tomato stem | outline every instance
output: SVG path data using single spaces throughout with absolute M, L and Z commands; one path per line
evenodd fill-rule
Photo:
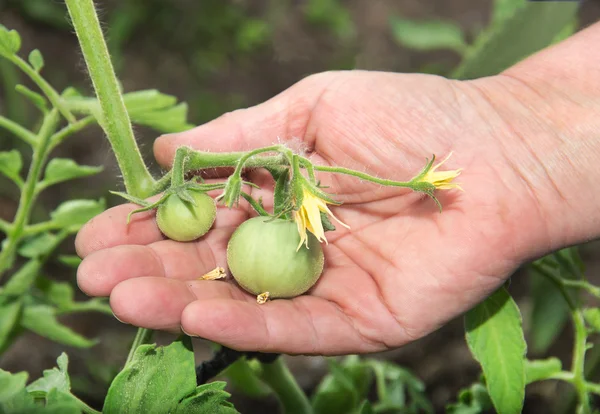
M 261 369 L 260 378 L 273 390 L 283 407 L 284 414 L 309 414 L 313 413 L 312 407 L 306 395 L 299 385 L 282 358 L 281 356 L 271 363 L 261 363 Z

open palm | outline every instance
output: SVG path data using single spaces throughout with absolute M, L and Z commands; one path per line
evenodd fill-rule
M 497 78 L 464 83 L 427 75 L 404 75 L 355 71 L 311 76 L 260 106 L 231 113 L 188 132 L 157 139 L 154 152 L 159 162 L 168 167 L 178 146 L 187 145 L 199 150 L 220 151 L 246 150 L 282 142 L 295 150 L 306 152 L 315 164 L 336 165 L 364 171 L 384 179 L 407 180 L 417 173 L 433 153 L 440 157 L 454 154 L 441 169 L 465 169 L 458 179 L 465 191 L 451 190 L 437 194 L 444 208 L 441 214 L 432 200 L 405 189 L 382 187 L 353 177 L 320 173 L 319 178 L 343 205 L 333 212 L 352 228 L 327 233 L 329 244 L 324 247 L 326 261 L 324 274 L 308 294 L 289 300 L 275 300 L 259 306 L 254 297 L 241 290 L 233 281 L 201 281 L 198 277 L 218 266 L 226 267 L 225 249 L 232 231 L 251 214 L 247 206 L 230 210 L 220 206 L 215 227 L 207 236 L 191 244 L 165 240 L 155 225 L 152 213 L 138 214 L 127 227 L 126 216 L 136 206 L 124 205 L 110 209 L 88 223 L 77 236 L 77 250 L 84 259 L 77 274 L 80 288 L 90 295 L 107 296 L 118 319 L 141 327 L 179 331 L 206 338 L 239 350 L 315 354 L 337 354 L 371 352 L 397 347 L 429 333 L 482 300 L 505 281 L 510 274 L 531 252 L 524 248 L 535 237 L 541 221 L 535 199 L 513 165 L 519 154 L 509 153 L 514 136 L 495 107 L 512 104 L 508 95 L 497 92 Z M 249 172 L 249 176 L 266 187 L 252 194 L 270 200 L 265 171 Z

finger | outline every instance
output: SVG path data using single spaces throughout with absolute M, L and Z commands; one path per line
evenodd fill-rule
M 99 250 L 120 245 L 145 245 L 165 239 L 156 224 L 154 211 L 133 214 L 128 225 L 127 220 L 129 213 L 139 207 L 132 204 L 123 204 L 107 210 L 89 221 L 78 233 L 75 242 L 76 251 L 79 256 L 84 258 L 91 253 Z M 218 208 L 214 228 L 225 227 L 241 223 L 247 216 L 247 206 L 242 201 L 239 208 Z
M 219 343 L 237 350 L 271 352 L 279 352 L 291 354 L 314 354 L 327 355 L 381 351 L 376 345 L 363 340 L 350 321 L 335 304 L 323 299 L 306 295 L 290 300 L 275 300 L 259 306 L 256 302 L 231 300 L 226 298 L 217 298 L 210 300 L 197 300 L 186 306 L 181 317 L 181 327 L 188 335 L 197 336 Z
M 122 245 L 97 251 L 87 256 L 80 265 L 77 272 L 77 279 L 79 287 L 82 291 L 91 296 L 108 296 L 116 285 L 128 279 L 149 276 L 164 277 L 173 279 L 188 280 L 197 279 L 217 267 L 226 267 L 225 248 L 234 228 L 214 229 L 204 238 L 192 243 L 182 243 L 170 240 L 164 240 L 146 245 Z
M 184 281 L 155 277 L 144 277 L 140 278 L 127 280 L 117 285 L 110 295 L 110 305 L 115 315 L 120 321 L 144 328 L 166 330 L 174 332 L 180 332 L 180 321 L 182 312 L 186 306 L 196 300 L 211 300 L 217 298 L 226 298 L 232 301 L 247 300 L 246 296 L 233 284 L 220 281 Z
M 278 142 L 278 137 L 285 141 L 293 138 L 300 139 L 304 137 L 311 112 L 326 88 L 339 75 L 331 72 L 311 76 L 271 99 L 259 105 L 246 109 L 238 110 L 224 115 L 208 123 L 185 132 L 166 135 L 158 138 L 154 144 L 154 155 L 158 162 L 165 168 L 170 167 L 176 149 L 181 146 L 189 146 L 197 150 L 210 151 L 241 151 L 271 145 Z

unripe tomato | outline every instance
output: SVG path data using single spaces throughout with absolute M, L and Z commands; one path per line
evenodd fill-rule
M 324 256 L 320 243 L 312 234 L 308 234 L 308 249 L 304 244 L 296 251 L 300 238 L 296 224 L 290 221 L 265 217 L 256 217 L 248 220 L 238 227 L 230 239 L 227 250 L 227 258 L 229 269 L 240 286 L 250 293 L 258 295 L 268 291 L 271 298 L 290 298 L 300 295 L 309 289 L 315 284 L 322 272 L 324 264 Z
M 173 240 L 182 242 L 195 240 L 208 232 L 215 220 L 216 216 L 216 205 L 214 199 L 204 193 L 196 191 L 190 191 L 190 194 L 195 201 L 195 205 L 180 198 L 174 194 L 168 196 L 164 203 L 160 204 L 157 210 L 156 220 L 159 228 L 164 235 Z

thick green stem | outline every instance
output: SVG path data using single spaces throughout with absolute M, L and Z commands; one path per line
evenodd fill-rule
M 36 136 L 32 132 L 13 121 L 0 115 L 0 127 L 1 127 L 9 131 L 22 140 L 32 146 L 35 145 Z
M 173 167 L 171 173 L 171 186 L 174 187 L 180 186 L 184 183 L 185 175 L 185 164 L 188 158 L 189 149 L 185 147 L 181 147 L 176 150 L 176 153 L 173 162 Z
M 19 205 L 13 222 L 11 231 L 8 236 L 6 243 L 0 253 L 0 279 L 3 274 L 12 264 L 18 244 L 23 235 L 24 229 L 28 222 L 35 199 L 37 181 L 38 183 L 44 165 L 49 153 L 49 144 L 50 138 L 56 129 L 59 121 L 58 111 L 54 109 L 45 116 L 39 133 L 36 139 L 37 143 L 35 148 L 27 177 L 22 189 Z
M 125 186 L 129 194 L 142 198 L 150 196 L 155 182 L 147 169 L 135 140 L 129 116 L 126 109 L 94 6 L 93 0 L 66 0 L 66 4 L 82 50 L 88 69 L 102 112 L 100 123 L 107 135 L 112 147 L 124 179 Z
M 312 407 L 306 395 L 300 387 L 286 365 L 283 359 L 280 356 L 275 362 L 267 364 L 261 364 L 261 369 L 260 378 L 274 391 L 282 405 L 284 414 L 308 414 L 313 413 Z

